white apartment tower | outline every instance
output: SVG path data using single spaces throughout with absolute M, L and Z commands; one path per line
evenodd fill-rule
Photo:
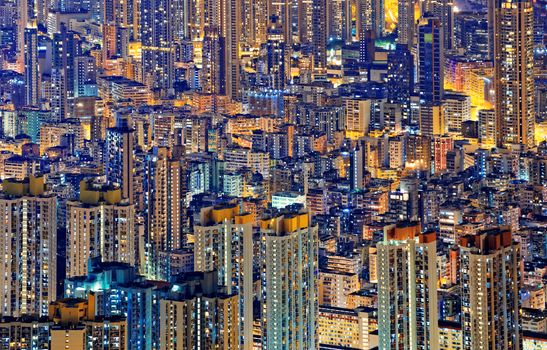
M 3 192 L 0 192 L 0 210 L 2 214 L 0 221 L 0 244 L 3 248 L 3 252 L 0 256 L 0 315 L 17 317 L 27 314 L 33 314 L 41 316 L 48 316 L 48 304 L 56 299 L 57 226 L 56 197 L 45 193 L 44 178 L 32 176 L 22 181 L 5 180 L 3 184 Z
M 403 222 L 396 225 L 392 225 L 384 228 L 384 241 L 377 244 L 378 266 L 378 319 L 379 349 L 416 350 L 438 349 L 437 282 L 436 259 L 436 236 L 435 232 L 421 233 L 420 223 L 414 222 Z
M 88 263 L 90 258 L 101 257 L 101 261 L 111 261 L 127 263 L 135 267 L 137 260 L 137 239 L 135 231 L 135 212 L 134 205 L 121 201 L 122 191 L 118 188 L 104 186 L 82 181 L 80 185 L 80 201 L 67 201 L 67 277 L 85 276 L 88 272 Z
M 463 350 L 480 349 L 488 350 L 501 349 L 514 350 L 522 348 L 522 335 L 519 326 L 520 249 L 520 243 L 513 241 L 510 229 L 501 227 L 481 231 L 475 235 L 468 235 L 461 238 L 460 243 L 460 256 L 462 292 L 462 314 Z
M 263 333 L 263 349 L 270 350 L 318 349 L 317 321 L 318 305 L 316 292 L 318 268 L 318 229 L 317 225 L 312 226 L 309 212 L 294 214 L 288 214 L 261 221 L 261 230 L 263 242 L 264 265 L 262 275 L 262 284 L 263 302 L 262 311 Z
M 240 207 L 235 202 L 211 207 L 202 208 L 199 217 L 199 222 L 194 225 L 194 270 L 202 272 L 218 271 L 218 285 L 225 287 L 225 292 L 229 294 L 238 294 L 240 349 L 249 350 L 253 349 L 253 226 L 254 218 L 252 214 L 240 213 Z

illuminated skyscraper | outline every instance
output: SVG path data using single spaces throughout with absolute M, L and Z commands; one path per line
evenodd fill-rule
M 437 299 L 436 236 L 435 232 L 425 233 L 420 233 L 420 224 L 413 222 L 407 222 L 384 228 L 384 241 L 377 244 L 378 266 L 378 317 L 379 349 L 438 349 Z
M 36 28 L 26 28 L 24 35 L 25 46 L 24 50 L 25 76 L 25 104 L 31 106 L 39 106 L 41 86 L 40 85 L 40 78 L 38 60 L 38 32 Z
M 199 221 L 194 227 L 195 242 L 194 247 L 194 270 L 205 272 L 214 271 L 218 272 L 218 284 L 223 286 L 228 294 L 238 294 L 239 321 L 240 349 L 252 350 L 253 308 L 253 232 L 252 224 L 255 220 L 251 214 L 240 214 L 238 204 L 229 204 L 201 209 Z
M 221 34 L 225 39 L 225 54 L 226 90 L 225 94 L 233 100 L 240 100 L 241 96 L 240 85 L 241 81 L 240 74 L 240 48 L 242 19 L 241 13 L 242 1 L 240 0 L 225 0 L 221 2 L 223 9 L 223 24 Z
M 3 248 L 3 252 L 0 256 L 0 314 L 17 317 L 22 315 L 31 314 L 42 316 L 47 316 L 49 303 L 56 299 L 57 281 L 56 277 L 57 251 L 57 201 L 55 196 L 45 194 L 44 177 L 31 177 L 23 181 L 5 180 L 3 184 L 3 190 L 0 194 L 0 211 L 3 215 L 0 219 L 0 244 Z
M 74 68 L 75 66 L 74 79 L 75 79 L 74 86 L 74 98 L 85 96 L 95 96 L 97 95 L 95 59 L 91 56 L 79 56 L 75 58 Z
M 147 251 L 146 274 L 154 278 L 160 278 L 160 265 L 158 260 L 161 252 L 167 252 L 181 248 L 184 242 L 183 235 L 185 212 L 186 183 L 184 162 L 171 156 L 168 148 L 161 147 L 154 149 L 152 153 L 147 156 L 145 164 L 145 172 L 143 184 L 144 196 L 145 241 L 147 245 Z
M 384 36 L 385 28 L 385 15 L 384 0 L 355 0 L 355 7 L 357 19 L 356 28 L 357 35 L 361 41 L 367 31 L 372 31 L 378 37 Z
M 263 298 L 262 311 L 263 333 L 263 348 L 269 350 L 292 349 L 318 349 L 317 320 L 318 309 L 317 300 L 318 248 L 318 226 L 311 226 L 309 213 L 297 213 L 261 220 L 261 228 L 264 243 L 263 252 L 265 259 L 262 277 Z
M 406 45 L 402 44 L 397 44 L 395 51 L 389 53 L 388 58 L 387 87 L 387 97 L 389 103 L 397 104 L 402 107 L 403 115 L 403 124 L 408 125 L 410 121 L 410 96 L 414 87 L 414 81 L 413 70 L 414 64 L 412 54 Z
M 353 34 L 352 31 L 353 26 L 352 21 L 352 1 L 348 0 L 327 0 L 326 22 L 327 34 L 327 40 L 342 40 L 347 43 L 351 43 Z
M 202 92 L 215 95 L 224 95 L 226 92 L 226 76 L 224 60 L 225 46 L 225 42 L 224 38 L 220 36 L 218 28 L 209 26 L 204 28 L 205 34 L 203 39 L 202 58 L 202 68 L 200 72 L 200 84 Z
M 122 198 L 127 199 L 133 203 L 134 157 L 134 130 L 129 127 L 127 117 L 117 115 L 116 127 L 107 129 L 106 136 L 106 159 L 105 170 L 107 181 L 120 187 L 122 191 Z
M 267 0 L 267 4 L 268 18 L 275 16 L 280 19 L 280 23 L 282 24 L 283 32 L 283 37 L 284 41 L 288 49 L 293 44 L 298 37 L 295 32 L 295 28 L 298 28 L 298 20 L 295 24 L 295 18 L 298 19 L 298 8 L 294 5 L 296 2 L 292 0 Z
M 326 13 L 327 9 L 326 7 L 327 3 L 326 0 L 311 0 L 312 14 L 311 28 L 312 34 L 312 44 L 313 48 L 312 50 L 314 62 L 314 68 L 320 71 L 326 70 L 327 62 L 327 35 L 326 20 L 327 16 Z
M 283 37 L 283 28 L 278 17 L 273 16 L 271 19 L 271 23 L 268 29 L 268 38 L 266 46 L 267 48 L 267 64 L 269 84 L 272 89 L 280 90 L 284 89 L 286 78 L 288 75 L 286 71 L 285 60 L 285 45 Z
M 518 1 L 500 1 L 496 6 L 495 61 L 496 113 L 498 135 L 497 139 L 498 145 L 511 144 L 522 144 L 528 147 L 534 147 L 535 114 L 534 109 L 534 73 L 533 28 L 534 19 L 533 12 L 533 2 L 525 0 Z
M 520 244 L 513 241 L 511 231 L 507 228 L 495 228 L 480 232 L 476 235 L 462 237 L 460 243 L 460 253 L 462 296 L 462 314 L 463 350 L 480 349 L 505 349 L 514 350 L 522 348 L 522 336 L 519 324 L 519 288 L 521 279 L 520 272 Z
M 174 71 L 173 73 L 174 53 L 172 31 L 172 9 L 170 0 L 143 0 L 140 5 L 141 24 L 142 60 L 142 72 L 143 82 L 152 89 L 161 89 L 164 95 L 172 88 Z
M 257 47 L 266 42 L 267 38 L 267 29 L 269 24 L 268 9 L 268 4 L 269 0 L 242 0 L 242 5 L 244 9 L 243 13 L 242 38 L 243 42 L 253 46 L 257 46 Z
M 414 45 L 415 39 L 414 41 L 416 23 L 415 22 L 415 1 L 411 0 L 398 0 L 398 43 L 405 45 L 410 49 Z
M 88 263 L 90 258 L 100 257 L 102 261 L 109 261 L 122 262 L 135 265 L 137 260 L 137 237 L 135 233 L 135 207 L 127 203 L 121 203 L 121 193 L 119 189 L 83 181 L 80 184 L 80 200 L 67 202 L 67 258 L 66 269 L 68 277 L 83 276 L 88 272 Z
M 62 24 L 60 32 L 53 35 L 53 56 L 51 77 L 52 83 L 51 90 L 51 108 L 53 117 L 57 120 L 60 121 L 71 116 L 74 93 L 75 71 L 74 67 L 75 57 L 81 55 L 81 45 L 79 36 L 75 32 L 69 31 Z
M 444 62 L 443 29 L 440 20 L 436 18 L 428 18 L 426 17 L 421 19 L 418 28 L 418 49 L 419 53 L 418 60 L 418 79 L 420 99 L 420 103 L 439 103 L 442 101 L 444 89 Z
M 453 0 L 431 0 L 423 2 L 423 13 L 429 14 L 439 19 L 443 30 L 442 41 L 443 39 L 443 47 L 445 50 L 449 50 L 453 48 L 454 36 L 454 18 L 453 14 L 454 8 Z

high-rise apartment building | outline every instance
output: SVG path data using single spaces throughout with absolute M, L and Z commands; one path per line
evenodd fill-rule
M 453 0 L 429 0 L 422 3 L 422 9 L 423 13 L 428 14 L 435 17 L 439 19 L 442 27 L 443 27 L 442 39 L 443 43 L 443 47 L 445 50 L 449 50 L 453 48 L 454 38 L 454 5 Z
M 19 318 L 11 317 L 3 317 L 0 321 L 0 349 L 19 349 L 23 350 L 46 349 L 50 349 L 50 331 L 51 323 L 47 320 L 42 320 L 32 316 L 28 316 Z
M 438 174 L 448 170 L 448 163 L 447 156 L 448 152 L 452 151 L 454 147 L 454 141 L 452 137 L 446 136 L 435 136 L 432 141 L 433 165 L 433 173 Z
M 270 158 L 269 153 L 250 151 L 244 148 L 238 147 L 225 148 L 224 155 L 224 159 L 226 164 L 225 171 L 228 172 L 235 172 L 243 168 L 249 168 L 254 172 L 258 172 L 265 177 L 269 177 L 269 166 Z
M 459 238 L 457 235 L 457 226 L 462 224 L 463 220 L 463 214 L 461 209 L 457 207 L 449 206 L 442 206 L 438 214 L 439 228 L 439 235 L 442 240 L 451 244 L 457 243 Z M 435 140 L 436 146 L 441 147 L 442 140 Z
M 379 348 L 386 349 L 438 349 L 437 300 L 436 243 L 436 236 L 435 232 L 421 233 L 420 223 L 415 222 L 404 222 L 384 228 L 384 241 L 377 244 L 378 284 L 378 316 Z
M 253 299 L 253 227 L 254 219 L 251 214 L 241 214 L 239 205 L 233 203 L 200 209 L 199 221 L 194 227 L 194 270 L 203 272 L 214 271 L 218 272 L 218 284 L 223 286 L 228 294 L 238 294 L 239 333 L 241 349 L 252 349 Z
M 174 80 L 174 53 L 172 33 L 172 10 L 171 1 L 165 0 L 145 0 L 140 3 L 140 37 L 142 44 L 142 73 L 143 81 L 149 88 L 162 90 L 164 94 L 171 88 Z
M 97 90 L 96 79 L 95 58 L 91 56 L 79 56 L 75 58 L 74 67 L 75 70 L 74 75 L 74 97 L 95 96 L 98 92 Z M 78 108 L 77 104 L 75 107 Z
M 398 38 L 397 40 L 398 44 L 406 45 L 410 49 L 414 45 L 415 41 L 415 28 L 416 24 L 415 15 L 415 1 L 403 0 L 398 0 Z
M 132 0 L 125 1 L 119 0 L 105 0 L 101 6 L 102 10 L 102 16 L 101 20 L 104 27 L 113 27 L 114 31 L 112 39 L 116 42 L 114 46 L 117 54 L 126 57 L 120 53 L 125 49 L 127 51 L 128 41 L 139 39 L 139 26 L 140 28 L 138 8 L 139 2 Z
M 225 39 L 220 36 L 218 28 L 213 26 L 204 27 L 204 32 L 202 52 L 202 69 L 200 72 L 200 83 L 201 91 L 208 94 L 219 95 L 224 95 L 226 91 L 226 74 L 224 61 L 225 43 Z
M 96 317 L 95 313 L 96 309 L 96 301 L 94 295 L 90 295 L 88 300 L 82 299 L 60 299 L 50 304 L 49 309 L 50 318 L 54 323 L 50 328 L 50 349 L 98 349 L 121 350 L 128 349 L 128 340 L 127 336 L 128 330 L 126 319 L 120 316 L 106 317 Z
M 533 2 L 525 0 L 517 1 L 497 1 L 495 9 L 495 75 L 496 99 L 497 138 L 498 146 L 508 144 L 522 144 L 528 147 L 533 147 L 535 143 L 534 136 L 535 119 L 534 104 L 534 56 L 533 29 L 534 23 Z
M 418 26 L 418 80 L 420 99 L 421 104 L 437 103 L 441 102 L 443 98 L 444 86 L 444 59 L 443 28 L 439 19 L 432 17 L 425 17 L 420 19 Z
M 240 100 L 241 96 L 240 85 L 241 81 L 240 74 L 240 52 L 242 17 L 242 0 L 226 0 L 221 2 L 223 13 L 223 21 L 224 25 L 221 28 L 221 34 L 225 39 L 225 51 L 224 58 L 226 77 L 226 90 L 225 94 L 232 100 Z
M 462 337 L 461 324 L 459 323 L 448 321 L 443 321 L 439 320 L 439 350 L 458 350 L 462 349 Z
M 40 84 L 40 75 L 38 61 L 38 32 L 36 28 L 25 28 L 24 37 L 25 41 L 24 56 L 25 92 L 25 104 L 31 106 L 39 106 L 41 89 Z
M 309 213 L 288 214 L 262 220 L 260 224 L 264 245 L 262 249 L 265 258 L 262 276 L 262 296 L 263 348 L 275 350 L 280 349 L 314 349 L 318 348 L 317 318 L 318 308 L 316 295 L 318 266 L 318 227 L 311 224 Z
M 487 145 L 493 147 L 497 144 L 497 130 L 496 115 L 496 111 L 491 109 L 487 110 L 480 110 L 478 113 L 478 130 L 479 142 L 483 145 Z
M 4 250 L 0 257 L 0 315 L 19 316 L 29 314 L 44 316 L 48 315 L 48 306 L 50 302 L 56 299 L 57 245 L 57 202 L 56 197 L 45 192 L 44 177 L 31 177 L 22 181 L 5 180 L 2 185 L 3 191 L 0 195 L 0 210 L 3 214 L 0 223 L 0 243 Z
M 446 121 L 446 128 L 448 132 L 453 132 L 460 133 L 462 129 L 462 124 L 463 122 L 471 119 L 471 99 L 468 95 L 460 93 L 452 93 L 448 94 L 445 94 L 443 101 L 444 112 Z
M 410 112 L 410 96 L 414 88 L 414 67 L 413 56 L 405 44 L 398 44 L 393 52 L 389 53 L 388 60 L 387 83 L 387 98 L 389 103 L 397 104 L 401 105 L 403 114 L 402 118 L 405 126 L 409 124 Z
M 462 288 L 462 314 L 463 350 L 480 349 L 522 349 L 522 336 L 519 321 L 519 289 L 521 281 L 520 272 L 520 243 L 514 242 L 510 229 L 501 227 L 481 231 L 477 234 L 462 237 L 460 241 L 460 269 Z
M 145 273 L 159 279 L 159 262 L 160 252 L 167 252 L 180 249 L 185 241 L 183 235 L 183 230 L 185 226 L 186 213 L 185 209 L 186 197 L 186 174 L 184 161 L 172 156 L 168 148 L 160 147 L 155 149 L 146 159 L 144 166 L 145 170 L 143 182 L 144 203 L 145 239 L 147 247 Z
M 287 0 L 276 0 L 274 1 L 267 1 L 267 10 L 268 18 L 275 16 L 280 19 L 280 23 L 282 23 L 283 33 L 283 38 L 288 47 L 297 39 L 297 35 L 294 35 L 294 28 L 298 28 L 298 22 L 294 20 L 298 18 L 298 12 L 294 5 L 294 2 Z
M 75 70 L 74 63 L 76 57 L 81 55 L 81 43 L 80 38 L 77 33 L 68 30 L 64 24 L 61 27 L 60 32 L 53 34 L 52 51 L 51 90 L 51 109 L 52 115 L 55 120 L 60 121 L 71 116 L 74 99 L 74 94 Z
M 269 1 L 263 0 L 246 0 L 241 2 L 244 9 L 242 19 L 242 39 L 243 43 L 257 47 L 264 43 L 267 39 L 266 38 L 267 34 L 266 33 L 269 21 L 268 6 Z
M 314 12 L 313 6 L 315 0 L 304 0 L 299 2 L 298 1 L 298 6 L 290 5 L 295 7 L 293 10 L 297 16 L 297 26 L 298 36 L 296 42 L 308 46 L 312 43 L 314 34 L 313 20 Z M 290 0 L 289 3 L 293 3 Z
M 270 26 L 268 27 L 267 34 L 268 39 L 266 44 L 267 52 L 267 64 L 269 84 L 272 89 L 280 90 L 284 89 L 286 80 L 288 75 L 286 69 L 288 69 L 285 64 L 285 44 L 283 34 L 283 27 L 278 17 L 273 16 L 270 20 L 271 20 Z
M 238 308 L 238 294 L 225 294 L 218 288 L 217 272 L 195 272 L 184 275 L 173 284 L 177 292 L 167 296 L 159 301 L 159 350 L 200 349 L 219 349 L 232 350 L 248 348 L 252 348 L 252 339 L 249 347 L 240 346 L 239 339 L 240 322 Z
M 87 274 L 89 259 L 99 257 L 104 261 L 112 261 L 128 263 L 134 266 L 137 262 L 137 255 L 136 251 L 138 244 L 135 232 L 135 207 L 127 202 L 122 202 L 120 189 L 99 184 L 95 184 L 91 181 L 81 181 L 80 186 L 80 200 L 67 202 L 67 277 L 83 276 Z
M 134 159 L 134 130 L 129 125 L 128 117 L 118 115 L 116 119 L 116 126 L 112 128 L 108 128 L 106 132 L 106 150 L 105 154 L 106 166 L 105 172 L 107 181 L 120 187 L 122 191 L 122 198 L 127 199 L 133 203 Z
M 320 72 L 326 72 L 327 64 L 327 33 L 326 22 L 327 0 L 309 0 L 307 1 L 301 1 L 302 4 L 309 1 L 312 9 L 312 17 L 311 26 L 312 35 L 311 37 L 313 50 L 312 48 L 314 68 Z M 303 45 L 305 42 L 301 42 Z
M 352 19 L 352 2 L 344 0 L 328 0 L 327 3 L 326 19 L 327 37 L 328 40 L 342 40 L 347 43 L 351 43 L 353 35 L 352 30 L 353 26 Z
M 359 0 L 354 3 L 351 1 L 346 1 L 350 7 L 354 7 L 356 14 L 355 16 L 357 20 L 355 24 L 355 28 L 356 34 L 360 41 L 364 39 L 364 37 L 368 31 L 373 33 L 379 37 L 384 35 L 385 29 L 385 13 L 384 0 Z M 351 24 L 351 12 L 350 15 L 349 13 Z M 352 29 L 350 25 L 350 30 Z

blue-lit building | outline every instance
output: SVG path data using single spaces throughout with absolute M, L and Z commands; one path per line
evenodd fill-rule
M 105 168 L 106 172 L 106 177 L 109 182 L 118 185 L 122 190 L 122 197 L 131 201 L 133 200 L 132 196 L 133 192 L 133 166 L 134 130 L 129 127 L 127 119 L 117 116 L 116 127 L 107 129 L 106 136 Z
M 395 50 L 389 54 L 388 59 L 387 84 L 387 96 L 388 102 L 401 105 L 403 113 L 403 125 L 408 125 L 410 122 L 410 97 L 414 88 L 413 69 L 413 57 L 406 45 L 398 44 Z
M 443 29 L 438 18 L 431 18 L 425 17 L 420 20 L 418 28 L 418 38 L 419 42 L 418 47 L 418 78 L 420 102 L 428 104 L 441 102 L 443 98 L 444 70 L 444 49 L 442 40 L 443 36 Z
M 124 316 L 127 320 L 128 350 L 144 350 L 151 349 L 158 345 L 153 343 L 158 339 L 158 311 L 160 294 L 158 290 L 158 284 L 146 281 L 143 277 L 138 275 L 136 269 L 127 264 L 111 262 L 107 263 L 101 263 L 100 258 L 90 261 L 88 275 L 65 279 L 65 297 L 87 299 L 88 293 L 94 293 L 96 300 L 96 316 Z

